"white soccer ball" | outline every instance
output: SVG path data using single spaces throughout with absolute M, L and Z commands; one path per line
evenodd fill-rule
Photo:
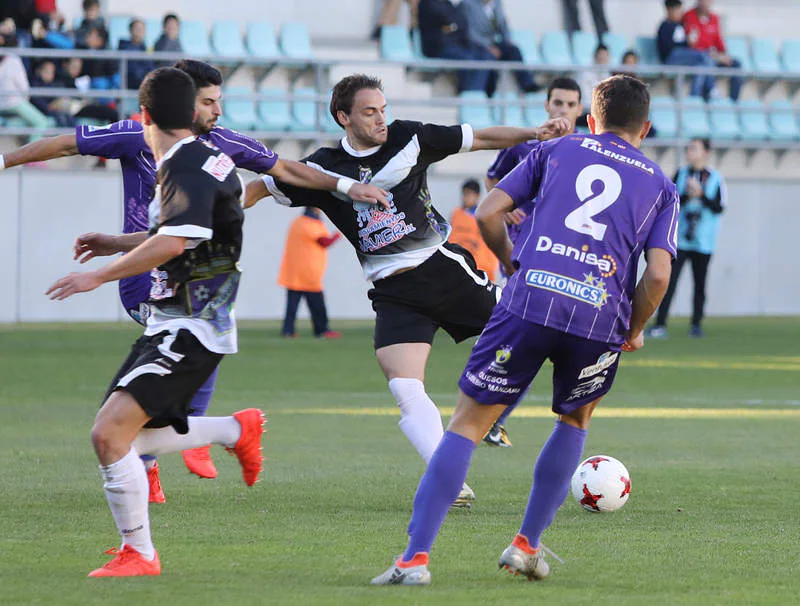
M 571 492 L 576 501 L 590 512 L 612 512 L 621 508 L 628 500 L 631 488 L 630 474 L 627 469 L 618 459 L 605 455 L 595 455 L 584 460 L 578 467 L 573 475 L 571 482 Z

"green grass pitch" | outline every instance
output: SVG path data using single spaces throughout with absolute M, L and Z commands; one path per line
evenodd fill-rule
M 134 325 L 31 325 L 0 328 L 0 604 L 195 604 L 367 604 L 589 604 L 593 605 L 800 604 L 800 394 L 799 317 L 709 320 L 705 340 L 689 340 L 682 319 L 672 323 L 672 339 L 624 356 L 615 387 L 597 411 L 584 455 L 607 453 L 622 460 L 632 473 L 632 495 L 625 508 L 611 515 L 589 515 L 569 497 L 544 541 L 565 560 L 544 583 L 529 583 L 497 570 L 497 558 L 518 528 L 527 497 L 534 460 L 554 421 L 548 413 L 550 382 L 547 366 L 509 426 L 513 449 L 478 448 L 468 480 L 478 494 L 473 510 L 451 512 L 431 555 L 432 586 L 426 588 L 370 587 L 369 578 L 383 571 L 403 548 L 413 495 L 424 466 L 397 427 L 395 407 L 374 358 L 368 323 L 337 323 L 346 335 L 339 341 L 317 341 L 306 334 L 293 341 L 278 339 L 276 324 L 245 323 L 240 330 L 241 352 L 224 360 L 211 414 L 228 414 L 241 407 L 262 406 L 269 418 L 264 479 L 250 490 L 243 484 L 237 462 L 220 448 L 212 449 L 221 477 L 210 482 L 189 475 L 178 455 L 161 457 L 162 479 L 168 503 L 150 507 L 153 536 L 164 566 L 160 578 L 88 579 L 85 574 L 107 560 L 103 550 L 118 543 L 89 440 L 89 429 L 101 395 L 138 332 Z M 428 390 L 445 410 L 455 405 L 455 382 L 469 352 L 469 345 L 456 346 L 440 334 L 429 365 Z

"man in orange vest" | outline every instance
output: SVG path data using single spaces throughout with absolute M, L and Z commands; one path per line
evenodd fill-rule
M 304 213 L 293 221 L 288 232 L 278 280 L 278 284 L 287 289 L 287 306 L 281 336 L 295 338 L 295 320 L 301 299 L 305 298 L 310 312 L 315 336 L 319 338 L 339 338 L 342 333 L 329 330 L 328 320 L 323 291 L 322 281 L 327 263 L 327 249 L 342 236 L 338 233 L 331 235 L 322 220 L 319 209 L 307 206 Z
M 478 269 L 486 272 L 492 282 L 496 281 L 498 269 L 498 260 L 485 243 L 481 235 L 474 215 L 480 196 L 480 186 L 477 180 L 469 179 L 462 184 L 462 206 L 454 211 L 450 220 L 452 231 L 449 241 L 466 249 L 472 254 Z

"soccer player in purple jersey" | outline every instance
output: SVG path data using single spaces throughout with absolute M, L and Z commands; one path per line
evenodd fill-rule
M 124 120 L 101 127 L 78 126 L 75 133 L 39 140 L 0 157 L 0 169 L 79 154 L 119 159 L 122 168 L 124 203 L 123 237 L 91 232 L 78 237 L 75 256 L 84 262 L 93 257 L 127 252 L 139 244 L 148 228 L 148 206 L 153 195 L 156 178 L 156 164 L 151 151 L 144 140 L 142 124 L 132 120 Z M 349 179 L 338 179 L 295 161 L 281 159 L 261 143 L 240 133 L 218 126 L 217 121 L 222 116 L 221 96 L 222 74 L 208 63 L 191 60 L 182 60 L 174 65 L 193 79 L 197 90 L 196 113 L 192 130 L 199 139 L 210 142 L 232 158 L 237 167 L 268 174 L 292 184 L 313 189 L 337 191 L 356 201 L 388 205 L 387 192 L 372 185 L 359 183 Z M 119 280 L 120 299 L 124 308 L 133 319 L 142 324 L 146 324 L 149 312 L 150 273 L 143 274 Z M 217 472 L 207 448 L 185 451 L 183 457 L 188 469 L 202 478 L 215 478 Z M 193 415 L 203 416 L 208 408 L 217 377 L 216 370 L 198 391 L 192 403 Z M 150 461 L 148 472 L 151 485 L 151 502 L 164 502 L 156 461 Z
M 580 85 L 573 79 L 564 77 L 554 78 L 548 87 L 544 108 L 550 118 L 566 118 L 570 124 L 569 134 L 574 132 L 576 120 L 583 112 Z M 539 141 L 528 141 L 507 149 L 501 150 L 487 172 L 485 183 L 488 192 L 527 156 L 530 151 L 536 147 Z M 488 432 L 483 441 L 493 446 L 508 447 L 512 446 L 505 427 L 506 420 L 518 404 L 519 400 L 507 407 Z M 505 220 L 511 242 L 515 243 L 522 228 L 522 224 L 533 208 L 534 201 L 532 200 L 505 214 Z M 521 394 L 520 401 L 525 396 Z
M 495 187 L 481 204 L 476 214 L 485 239 L 511 275 L 487 326 L 477 342 L 459 382 L 460 392 L 458 406 L 417 490 L 406 552 L 383 574 L 372 580 L 372 584 L 429 584 L 428 553 L 467 473 L 474 448 L 504 409 L 529 385 L 547 358 L 554 362 L 552 410 L 558 415 L 556 426 L 537 458 L 529 500 L 519 532 L 499 559 L 500 568 L 538 580 L 550 574 L 540 540 L 568 493 L 571 476 L 579 463 L 593 410 L 614 381 L 621 351 L 634 351 L 644 346 L 643 327 L 665 294 L 676 250 L 679 198 L 672 181 L 638 149 L 650 129 L 647 85 L 632 76 L 617 75 L 600 82 L 594 90 L 589 124 L 592 135 L 571 135 L 537 145 L 525 159 Z M 513 249 L 505 228 L 503 214 L 536 197 L 533 213 Z M 644 250 L 648 266 L 637 285 L 637 261 Z

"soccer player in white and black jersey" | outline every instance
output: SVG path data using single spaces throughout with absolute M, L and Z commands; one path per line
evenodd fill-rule
M 453 154 L 475 150 L 507 148 L 530 139 L 546 139 L 562 135 L 571 127 L 566 119 L 550 120 L 537 129 L 498 127 L 475 130 L 468 124 L 445 126 L 401 120 L 386 124 L 386 102 L 379 79 L 360 74 L 343 78 L 333 89 L 330 112 L 347 134 L 336 148 L 321 148 L 303 160 L 308 165 L 340 177 L 340 191 L 346 191 L 353 180 L 374 185 L 393 194 L 390 210 L 352 201 L 345 196 L 291 186 L 268 176 L 247 185 L 246 206 L 269 194 L 284 205 L 311 205 L 322 209 L 355 248 L 365 276 L 375 286 L 369 292 L 376 315 L 374 344 L 378 361 L 401 412 L 400 428 L 426 462 L 430 460 L 444 432 L 440 412 L 428 395 L 423 384 L 426 364 L 435 332 L 442 327 L 457 342 L 481 333 L 499 296 L 499 290 L 476 265 L 468 250 L 447 242 L 451 227 L 433 206 L 427 183 L 427 166 Z M 466 486 L 459 504 L 475 498 Z
M 264 419 L 262 411 L 248 408 L 229 417 L 188 417 L 192 396 L 216 369 L 223 356 L 237 351 L 236 323 L 233 311 L 240 275 L 238 263 L 242 242 L 242 184 L 232 159 L 210 143 L 197 140 L 191 130 L 194 113 L 195 85 L 189 76 L 176 68 L 160 68 L 147 75 L 139 91 L 145 139 L 157 163 L 157 187 L 150 209 L 150 238 L 143 232 L 122 236 L 138 244 L 127 254 L 97 271 L 70 274 L 54 283 L 47 293 L 60 301 L 76 293 L 90 291 L 104 283 L 152 271 L 151 310 L 144 334 L 134 345 L 110 386 L 92 429 L 92 441 L 99 460 L 106 496 L 123 543 L 111 561 L 89 574 L 94 577 L 145 576 L 160 575 L 161 565 L 150 536 L 147 475 L 140 455 L 158 455 L 217 443 L 229 448 L 241 462 L 245 483 L 253 486 L 262 468 L 261 441 Z

